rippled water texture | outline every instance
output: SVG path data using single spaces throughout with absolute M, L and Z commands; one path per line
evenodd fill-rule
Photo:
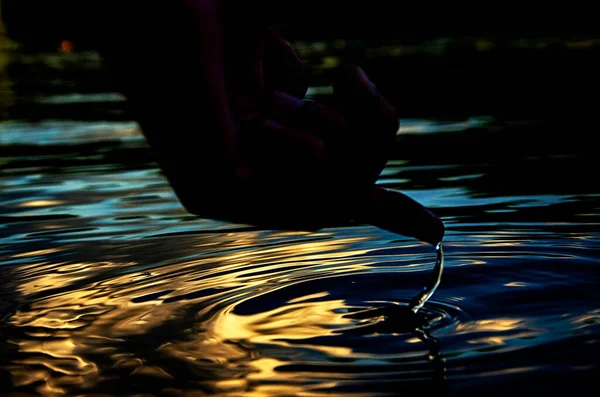
M 598 283 L 600 187 L 592 174 L 585 184 L 574 178 L 596 161 L 569 151 L 539 152 L 534 144 L 512 153 L 487 151 L 486 147 L 510 146 L 514 130 L 535 134 L 535 128 L 479 116 L 455 121 L 403 120 L 396 157 L 382 174 L 379 184 L 406 192 L 441 215 L 447 226 L 445 272 L 438 290 L 416 316 L 406 309 L 410 299 L 430 280 L 436 255 L 431 246 L 366 225 L 345 225 L 311 233 L 264 230 L 197 218 L 184 212 L 156 165 L 136 125 L 127 118 L 120 95 L 102 90 L 77 74 L 78 85 L 67 79 L 72 68 L 94 76 L 95 60 L 82 55 L 63 68 L 53 67 L 54 56 L 33 59 L 56 73 L 38 93 L 17 76 L 2 95 L 14 101 L 2 109 L 11 119 L 0 123 L 0 383 L 6 392 L 54 395 L 97 395 L 350 396 L 400 395 L 413 393 L 466 395 L 495 392 L 551 391 L 560 388 L 583 391 L 598 373 L 598 337 L 600 313 Z M 446 149 L 441 157 L 429 154 L 437 144 Z

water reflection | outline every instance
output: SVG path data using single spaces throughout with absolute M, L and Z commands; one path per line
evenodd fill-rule
M 462 147 L 475 136 L 480 147 L 508 147 L 515 135 L 525 143 L 524 129 L 493 118 L 467 117 L 453 121 L 409 120 L 399 138 L 397 158 L 389 163 L 378 183 L 405 191 L 442 215 L 448 227 L 444 280 L 436 294 L 416 315 L 409 310 L 410 300 L 430 275 L 434 256 L 427 245 L 364 225 L 342 225 L 312 233 L 265 230 L 192 217 L 181 208 L 135 126 L 119 111 L 123 101 L 109 88 L 81 90 L 95 83 L 85 80 L 73 91 L 68 80 L 54 81 L 55 88 L 28 96 L 22 79 L 15 79 L 19 106 L 9 106 L 11 117 L 37 109 L 41 117 L 53 113 L 58 119 L 39 121 L 26 118 L 0 123 L 0 355 L 0 385 L 11 392 L 35 395 L 107 394 L 273 396 L 397 395 L 423 393 L 478 395 L 488 391 L 513 392 L 515 385 L 545 393 L 563 384 L 590 386 L 597 371 L 599 321 L 597 271 L 600 244 L 598 214 L 600 194 L 597 184 L 574 177 L 591 168 L 592 158 L 572 151 L 567 143 L 551 156 L 535 145 L 508 151 L 500 155 Z M 59 67 L 93 70 L 95 57 L 72 54 L 71 61 L 30 55 L 31 60 Z M 430 155 L 433 141 L 447 149 L 443 155 Z M 74 111 L 83 118 L 66 120 L 58 116 Z M 538 125 L 526 132 L 539 135 Z
M 259 231 L 238 231 L 150 239 L 142 245 L 103 242 L 97 249 L 80 244 L 11 255 L 38 261 L 10 268 L 10 277 L 4 278 L 3 291 L 10 291 L 16 310 L 9 315 L 4 330 L 11 347 L 9 370 L 15 390 L 29 390 L 44 394 L 78 393 L 91 390 L 113 393 L 123 387 L 140 392 L 201 390 L 210 393 L 261 395 L 281 395 L 291 391 L 308 395 L 343 394 L 355 387 L 372 396 L 399 388 L 432 387 L 442 390 L 458 378 L 475 356 L 484 364 L 486 355 L 498 362 L 500 356 L 535 347 L 540 339 L 551 345 L 571 338 L 563 329 L 590 335 L 598 321 L 598 309 L 587 314 L 560 316 L 539 311 L 535 317 L 505 317 L 513 310 L 524 310 L 520 305 L 512 306 L 495 297 L 493 283 L 502 280 L 498 275 L 484 283 L 490 291 L 484 294 L 466 274 L 482 282 L 489 276 L 478 277 L 476 272 L 462 273 L 461 244 L 452 247 L 459 257 L 451 260 L 449 275 L 438 298 L 425 305 L 417 317 L 409 310 L 408 300 L 428 272 L 432 258 L 426 247 L 404 242 L 370 228 L 340 228 L 314 234 Z M 507 361 L 505 369 L 482 370 L 479 376 L 497 376 L 541 369 L 534 364 L 524 368 L 510 367 Z M 76 262 L 73 257 L 84 247 L 86 256 L 120 256 L 131 261 Z M 507 258 L 498 247 L 488 247 L 499 254 L 496 260 L 489 258 L 492 267 Z M 487 299 L 494 299 L 496 306 L 480 310 L 476 307 Z M 452 296 L 458 289 L 469 296 Z M 64 254 L 64 262 L 51 261 Z M 497 317 L 488 317 L 494 311 L 503 313 Z M 523 280 L 535 278 L 521 273 Z M 582 256 L 571 259 L 581 263 Z
M 332 359 L 352 356 L 352 348 L 306 343 L 302 341 L 333 335 L 335 330 L 356 323 L 344 316 L 346 303 L 341 299 L 328 300 L 329 293 L 325 291 L 307 296 L 290 298 L 284 306 L 278 297 L 269 311 L 267 294 L 280 294 L 282 289 L 297 290 L 298 284 L 314 282 L 318 285 L 333 276 L 356 275 L 366 272 L 369 261 L 348 260 L 366 251 L 358 249 L 343 250 L 364 243 L 365 238 L 331 239 L 328 232 L 316 237 L 325 241 L 313 242 L 315 235 L 305 236 L 296 243 L 280 245 L 286 236 L 279 233 L 265 240 L 279 241 L 279 246 L 269 242 L 262 249 L 252 247 L 247 241 L 257 241 L 257 233 L 242 233 L 232 236 L 213 235 L 205 239 L 213 245 L 222 238 L 227 243 L 244 241 L 244 245 L 232 244 L 233 251 L 230 255 L 217 251 L 205 253 L 206 258 L 151 267 L 128 263 L 38 263 L 14 269 L 12 285 L 20 295 L 19 299 L 28 303 L 11 315 L 8 322 L 13 329 L 20 329 L 24 333 L 9 341 L 18 347 L 10 367 L 15 387 L 34 386 L 39 393 L 54 393 L 103 383 L 94 358 L 102 356 L 102 368 L 107 366 L 120 375 L 169 380 L 181 360 L 202 372 L 213 363 L 224 374 L 230 376 L 229 367 L 242 368 L 241 373 L 252 373 L 255 379 L 265 377 L 264 358 L 254 363 L 258 346 L 290 348 L 290 342 L 309 356 L 319 354 Z M 164 366 L 148 364 L 148 354 L 165 362 Z M 202 245 L 202 238 L 195 238 L 188 250 Z M 318 252 L 338 251 L 335 259 L 328 254 L 321 258 Z M 246 306 L 263 311 L 250 315 L 246 313 Z M 286 362 L 280 360 L 276 366 L 271 359 L 271 370 Z M 40 366 L 43 370 L 31 373 L 28 369 Z M 224 387 L 220 381 L 212 385 L 217 389 Z M 45 256 L 51 256 L 56 251 L 46 250 Z M 39 251 L 33 255 L 44 255 Z

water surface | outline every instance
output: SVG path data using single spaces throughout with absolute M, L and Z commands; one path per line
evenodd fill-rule
M 184 211 L 157 166 L 135 123 L 127 118 L 120 95 L 97 87 L 94 59 L 72 61 L 86 75 L 70 82 L 71 68 L 48 68 L 57 72 L 36 89 L 14 75 L 3 111 L 9 116 L 0 125 L 0 382 L 3 391 L 33 395 L 88 395 L 365 396 L 414 394 L 466 395 L 509 392 L 516 395 L 565 389 L 583 392 L 598 375 L 599 292 L 597 286 L 600 243 L 600 186 L 592 179 L 578 178 L 595 160 L 571 149 L 530 145 L 500 154 L 485 149 L 520 131 L 540 132 L 534 124 L 512 124 L 485 114 L 456 120 L 406 119 L 398 135 L 397 154 L 383 172 L 378 184 L 406 192 L 442 216 L 447 226 L 445 272 L 440 286 L 416 317 L 405 310 L 410 299 L 428 282 L 436 256 L 431 246 L 366 225 L 346 225 L 313 232 L 275 231 L 193 217 Z M 445 146 L 444 156 L 430 154 L 437 144 Z M 37 59 L 42 64 L 55 62 L 54 55 Z

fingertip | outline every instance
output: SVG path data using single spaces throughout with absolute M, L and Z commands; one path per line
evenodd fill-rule
M 360 211 L 361 221 L 367 222 L 373 225 L 392 232 L 407 236 L 411 236 L 434 246 L 441 242 L 445 234 L 445 227 L 443 221 L 429 209 L 403 193 L 396 191 L 374 186 L 363 204 L 363 207 Z

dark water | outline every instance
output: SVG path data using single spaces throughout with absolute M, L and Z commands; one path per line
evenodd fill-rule
M 542 127 L 533 123 L 511 123 L 489 116 L 475 115 L 457 120 L 405 119 L 398 136 L 397 158 L 389 162 L 378 183 L 405 192 L 441 214 L 447 226 L 445 271 L 440 288 L 415 318 L 407 313 L 406 304 L 429 279 L 436 256 L 431 246 L 369 226 L 344 226 L 311 233 L 264 230 L 198 218 L 185 213 L 161 174 L 135 124 L 128 119 L 119 94 L 107 92 L 94 55 L 5 55 L 1 109 L 6 119 L 0 123 L 0 384 L 4 395 L 162 395 L 291 396 L 462 395 L 497 394 L 528 395 L 558 390 L 576 392 L 592 387 L 598 374 L 600 219 L 600 192 L 592 156 L 579 153 L 571 146 L 530 144 Z M 34 75 L 20 75 L 23 65 L 40 68 Z M 431 154 L 442 146 L 444 154 Z

